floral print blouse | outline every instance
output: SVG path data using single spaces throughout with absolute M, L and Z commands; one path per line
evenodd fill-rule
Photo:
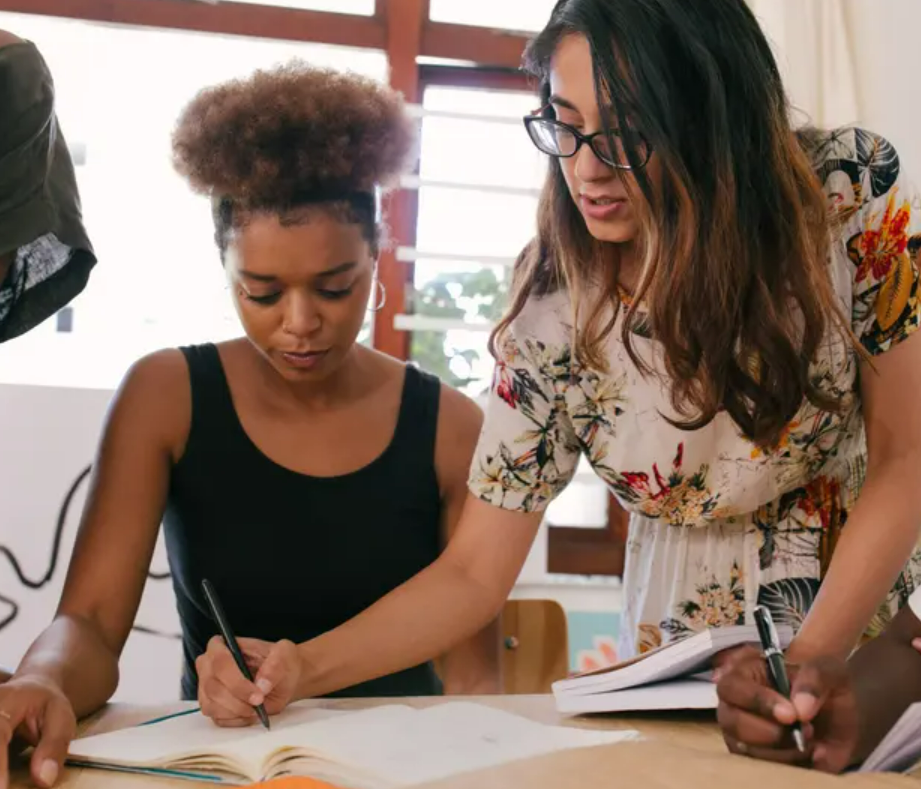
M 674 427 L 662 415 L 674 415 L 667 387 L 654 377 L 644 377 L 629 360 L 617 324 L 607 339 L 608 373 L 599 374 L 572 359 L 570 304 L 564 291 L 529 301 L 506 335 L 495 370 L 486 419 L 468 481 L 472 493 L 495 506 L 527 512 L 542 511 L 569 483 L 583 454 L 630 515 L 618 656 L 621 660 L 702 628 L 745 623 L 755 605 L 767 605 L 777 621 L 799 627 L 812 604 L 837 539 L 864 481 L 867 462 L 866 437 L 859 396 L 857 354 L 841 339 L 830 334 L 813 364 L 813 374 L 825 390 L 845 398 L 841 413 L 824 412 L 806 401 L 775 447 L 764 452 L 746 439 L 725 412 L 695 432 Z M 836 219 L 829 264 L 832 283 L 854 332 L 869 353 L 882 354 L 914 332 L 920 323 L 918 256 L 921 245 L 921 198 L 902 177 L 897 152 L 885 138 L 851 127 L 819 138 L 815 165 Z M 876 633 L 913 592 L 921 576 L 921 554 L 913 555 L 867 632 Z M 634 327 L 636 350 L 656 369 L 659 351 L 639 320 Z

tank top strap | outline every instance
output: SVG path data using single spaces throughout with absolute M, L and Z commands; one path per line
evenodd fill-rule
M 238 423 L 229 387 L 216 345 L 212 343 L 199 345 L 180 347 L 189 369 L 191 392 L 192 415 L 189 440 L 203 438 L 210 441 L 228 437 L 228 427 Z
M 396 429 L 393 440 L 393 448 L 403 463 L 409 457 L 413 457 L 429 468 L 433 468 L 439 411 L 441 382 L 436 376 L 421 370 L 413 364 L 407 364 L 403 391 Z

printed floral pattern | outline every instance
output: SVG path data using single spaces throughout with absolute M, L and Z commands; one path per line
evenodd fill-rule
M 620 499 L 636 506 L 638 510 L 648 517 L 662 520 L 672 526 L 692 525 L 714 511 L 720 495 L 711 491 L 707 484 L 708 466 L 703 464 L 694 474 L 686 474 L 682 468 L 684 444 L 680 443 L 671 465 L 671 470 L 667 478 L 663 477 L 656 463 L 652 468 L 652 482 L 647 472 L 624 472 L 615 474 L 611 486 Z
M 733 562 L 728 579 L 724 584 L 714 574 L 707 583 L 696 588 L 694 597 L 680 602 L 678 607 L 680 619 L 669 619 L 662 623 L 661 629 L 673 635 L 682 635 L 706 628 L 743 624 L 745 611 L 745 598 L 742 572 L 737 562 Z
M 570 356 L 571 310 L 564 292 L 530 301 L 506 337 L 495 376 L 489 411 L 469 481 L 471 492 L 497 507 L 540 512 L 567 485 L 583 455 L 632 515 L 626 555 L 624 612 L 616 656 L 625 659 L 701 629 L 745 622 L 755 604 L 767 605 L 778 621 L 799 627 L 810 609 L 866 474 L 866 442 L 859 402 L 857 355 L 841 343 L 829 342 L 813 365 L 811 376 L 817 387 L 845 399 L 842 413 L 829 414 L 805 403 L 773 448 L 757 448 L 743 437 L 724 413 L 699 431 L 681 431 L 665 419 L 671 404 L 661 380 L 639 373 L 622 346 L 619 322 L 608 339 L 608 372 L 598 373 L 581 368 Z M 921 251 L 921 198 L 902 177 L 897 152 L 885 139 L 864 130 L 846 128 L 816 141 L 816 172 L 823 183 L 838 235 L 830 256 L 832 280 L 844 304 L 850 304 L 852 331 L 871 354 L 883 353 L 915 331 L 921 323 L 919 296 L 919 255 Z M 921 550 L 906 567 L 867 633 L 878 632 L 921 580 Z M 637 332 L 636 348 L 654 362 L 657 348 L 646 332 Z

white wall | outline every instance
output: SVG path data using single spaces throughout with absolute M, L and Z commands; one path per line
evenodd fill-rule
M 747 0 L 773 46 L 788 92 L 801 120 L 807 119 L 820 125 L 858 124 L 889 137 L 900 150 L 906 169 L 921 182 L 921 34 L 921 0 Z M 841 70 L 849 59 L 853 68 Z
M 857 64 L 857 86 L 862 124 L 889 138 L 899 149 L 906 170 L 917 184 L 921 184 L 921 0 L 843 0 Z
M 0 384 L 0 545 L 14 556 L 27 580 L 38 582 L 50 569 L 54 536 L 65 496 L 82 470 L 91 463 L 112 391 Z M 0 596 L 12 602 L 0 601 L 0 622 L 6 620 L 18 606 L 18 615 L 0 631 L 0 664 L 16 665 L 31 641 L 51 619 L 61 591 L 87 488 L 85 483 L 78 488 L 64 521 L 56 571 L 44 586 L 33 590 L 22 584 L 5 553 L 0 550 Z M 129 639 L 122 664 L 123 681 L 117 697 L 149 701 L 177 698 L 181 658 L 178 640 L 135 632 Z M 170 581 L 151 581 L 147 585 L 137 621 L 138 625 L 168 634 L 178 634 L 178 623 Z M 167 569 L 162 540 L 154 557 L 152 569 L 161 573 Z

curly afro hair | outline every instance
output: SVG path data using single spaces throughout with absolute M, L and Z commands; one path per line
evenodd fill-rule
M 245 80 L 235 80 L 203 90 L 189 104 L 180 117 L 173 136 L 174 165 L 196 191 L 224 196 L 249 205 L 292 204 L 300 194 L 329 192 L 335 194 L 373 190 L 378 185 L 387 185 L 408 167 L 414 144 L 413 124 L 407 116 L 400 95 L 369 78 L 294 61 L 274 69 L 258 71 Z
M 312 66 L 296 60 L 272 69 L 256 71 L 252 76 L 203 89 L 183 111 L 174 130 L 172 142 L 174 166 L 194 190 L 213 198 L 218 244 L 224 252 L 227 229 L 248 210 L 288 211 L 307 204 L 343 201 L 351 208 L 352 218 L 367 227 L 369 223 L 376 244 L 376 210 L 373 196 L 377 189 L 391 186 L 412 164 L 415 152 L 415 125 L 406 112 L 401 95 L 374 80 L 355 74 Z

